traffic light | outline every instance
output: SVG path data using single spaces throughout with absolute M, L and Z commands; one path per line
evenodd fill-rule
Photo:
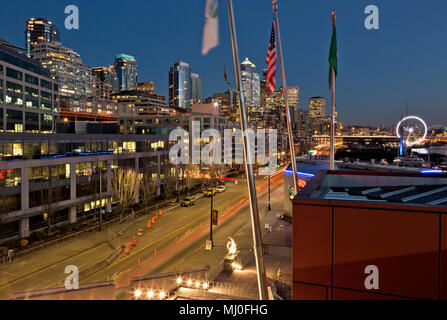
M 212 224 L 216 226 L 218 225 L 218 210 L 215 210 L 215 208 L 212 212 Z

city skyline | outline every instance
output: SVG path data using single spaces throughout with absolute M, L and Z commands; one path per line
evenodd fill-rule
M 326 0 L 303 4 L 283 0 L 280 9 L 282 38 L 288 85 L 300 85 L 300 101 L 306 101 L 313 96 L 329 97 L 327 86 L 327 59 L 330 37 L 330 9 L 337 9 L 338 21 L 340 75 L 337 80 L 337 110 L 342 123 L 364 125 L 395 124 L 404 112 L 407 101 L 409 113 L 419 115 L 431 125 L 446 124 L 446 120 L 439 119 L 438 115 L 445 107 L 446 95 L 442 89 L 445 62 L 441 57 L 445 44 L 435 39 L 445 31 L 442 14 L 446 5 L 440 1 L 433 1 L 423 7 L 401 1 L 389 3 L 379 0 L 376 4 L 380 11 L 380 30 L 366 30 L 364 25 L 366 1 L 360 1 L 353 5 L 346 2 L 333 6 Z M 186 4 L 178 1 L 143 4 L 131 0 L 125 8 L 120 8 L 118 2 L 103 2 L 92 4 L 85 1 L 73 1 L 80 9 L 80 30 L 68 30 L 64 28 L 64 4 L 50 0 L 45 8 L 29 1 L 24 1 L 24 5 L 18 9 L 12 4 L 5 4 L 1 21 L 5 30 L 9 31 L 0 37 L 16 45 L 25 46 L 24 32 L 27 18 L 42 17 L 50 20 L 58 27 L 62 44 L 78 52 L 88 67 L 112 65 L 114 56 L 126 51 L 139 61 L 139 81 L 155 81 L 160 94 L 168 96 L 168 69 L 175 61 L 182 60 L 190 64 L 203 80 L 203 98 L 218 92 L 224 92 L 227 88 L 223 78 L 224 66 L 233 87 L 234 81 L 226 13 L 225 7 L 220 9 L 219 21 L 221 44 L 206 56 L 200 54 L 202 37 L 204 2 L 200 1 Z M 236 15 L 240 46 L 241 59 L 248 57 L 257 67 L 259 75 L 264 70 L 271 24 L 271 8 L 270 1 L 254 7 L 254 0 L 235 4 Z M 189 28 L 173 28 L 164 18 L 168 14 Z M 114 28 L 110 28 L 110 17 L 116 17 Z M 15 15 L 7 15 L 8 9 L 14 10 Z M 424 67 L 414 68 L 415 63 L 421 63 Z M 281 84 L 277 74 L 277 88 Z M 143 18 L 149 22 L 142 25 Z M 303 102 L 300 107 L 307 110 Z
M 195 316 L 247 318 L 278 318 L 277 311 L 269 306 L 271 300 L 447 300 L 447 132 L 445 76 L 444 10 L 447 4 L 435 0 L 423 7 L 407 1 L 323 0 L 309 2 L 292 0 L 100 1 L 74 0 L 70 2 L 24 0 L 18 4 L 1 6 L 0 18 L 0 114 L 0 300 L 171 300 L 181 307 L 170 307 L 164 317 Z M 214 301 L 212 307 L 189 304 L 191 300 Z

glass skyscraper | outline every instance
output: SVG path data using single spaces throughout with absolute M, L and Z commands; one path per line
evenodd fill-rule
M 309 117 L 313 119 L 314 120 L 320 120 L 325 118 L 326 116 L 326 99 L 322 97 L 311 97 L 309 100 Z
M 111 99 L 111 95 L 118 92 L 118 78 L 115 71 L 113 67 L 96 67 L 92 69 L 92 92 L 93 96 L 104 99 Z
M 43 42 L 47 42 L 60 41 L 60 36 L 59 31 L 54 24 L 50 21 L 46 19 L 42 18 L 31 18 L 27 20 L 25 35 L 25 43 L 27 55 L 28 57 L 32 57 L 32 52 L 33 46 L 39 43 Z
M 132 56 L 124 54 L 121 54 L 117 56 L 116 55 L 115 60 L 114 68 L 118 77 L 119 87 L 119 91 L 128 90 L 135 90 L 137 87 L 137 80 L 138 76 L 136 59 Z
M 198 104 L 202 102 L 202 84 L 201 79 L 200 79 L 198 74 L 192 73 L 191 74 L 192 93 L 191 104 Z
M 170 69 L 169 76 L 169 103 L 170 107 L 176 107 L 185 109 L 191 107 L 192 93 L 192 89 L 191 70 L 189 64 L 181 61 L 175 63 Z
M 252 63 L 246 58 L 241 64 L 241 71 L 242 81 L 244 92 L 244 96 L 247 107 L 260 107 L 260 80 L 259 75 L 256 70 L 256 66 Z
M 59 91 L 60 95 L 77 97 L 84 96 L 91 96 L 92 92 L 92 82 L 91 69 L 84 64 L 79 54 L 73 50 L 65 47 L 59 42 L 41 42 L 33 46 L 32 53 L 33 59 L 41 63 L 43 67 L 50 71 L 53 78 L 59 82 Z

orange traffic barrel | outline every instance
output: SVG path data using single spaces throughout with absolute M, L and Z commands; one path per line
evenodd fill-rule
M 159 211 L 159 216 L 162 216 L 162 210 Z
M 126 244 L 124 252 L 124 256 L 125 255 L 129 254 L 129 244 Z
M 148 220 L 147 225 L 147 226 L 148 231 L 151 227 L 151 222 L 152 221 Z
M 154 224 L 156 220 L 155 216 L 153 217 L 152 218 L 152 224 Z
M 131 246 L 135 246 L 136 244 L 135 236 L 133 236 L 131 240 Z

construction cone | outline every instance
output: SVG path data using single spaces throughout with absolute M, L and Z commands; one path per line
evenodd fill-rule
M 157 252 L 155 248 L 154 250 L 154 256 L 158 255 L 157 254 Z
M 156 212 L 155 217 L 157 221 L 158 219 L 158 212 Z
M 135 236 L 133 236 L 131 240 L 131 246 L 135 246 L 136 245 Z
M 124 254 L 126 257 L 129 253 L 129 244 L 126 244 L 124 252 Z
M 151 227 L 151 222 L 152 221 L 148 220 L 147 225 L 147 229 L 148 231 Z
M 155 216 L 153 217 L 152 218 L 152 224 L 154 224 L 156 220 Z
M 140 258 L 138 258 L 138 266 L 140 266 Z
M 162 210 L 159 211 L 159 216 L 162 216 Z

